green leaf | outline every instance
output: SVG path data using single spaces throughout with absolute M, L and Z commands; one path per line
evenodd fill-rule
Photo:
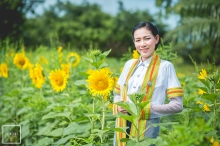
M 85 114 L 86 116 L 91 118 L 100 119 L 100 114 Z
M 75 135 L 70 135 L 66 137 L 60 139 L 54 143 L 52 144 L 54 145 L 58 145 L 65 144 L 69 139 L 74 138 L 75 138 Z
M 200 87 L 198 88 L 204 91 L 204 92 L 208 92 L 208 89 L 205 87 Z
M 120 142 L 127 142 L 131 139 L 127 138 L 124 138 L 120 139 Z
M 20 109 L 16 112 L 17 117 L 18 116 L 22 114 L 26 113 L 30 110 L 26 108 L 28 107 L 24 107 Z
M 108 66 L 109 65 L 105 62 L 101 64 L 100 64 L 98 68 L 100 69 Z
M 42 120 L 53 118 L 61 117 L 65 117 L 69 119 L 71 112 L 67 112 L 59 113 L 51 112 L 46 115 L 42 117 Z
M 93 63 L 93 60 L 89 58 L 85 57 L 82 58 L 86 59 L 84 60 L 90 63 Z
M 53 139 L 52 138 L 44 137 L 46 138 L 39 139 L 37 143 L 36 142 L 35 146 L 45 146 L 49 145 L 53 143 Z
M 87 131 L 91 128 L 91 125 L 88 124 L 84 125 L 80 125 L 74 122 L 69 125 L 67 126 L 69 127 L 64 128 L 63 135 L 64 136 L 72 134 L 83 133 Z
M 98 129 L 94 129 L 93 128 L 92 133 L 97 133 L 102 135 L 108 131 L 107 129 L 102 129 L 104 130 Z
M 150 100 L 146 101 L 139 103 L 135 104 L 140 108 L 141 112 L 143 108 L 144 109 L 150 102 Z
M 136 116 L 130 116 L 126 114 L 119 113 L 115 116 L 122 118 L 131 122 L 132 122 L 138 117 Z
M 209 81 L 203 79 L 199 79 L 202 84 L 209 89 L 210 89 L 211 86 Z
M 44 135 L 56 137 L 61 137 L 63 134 L 63 128 L 58 128 L 52 131 L 47 134 Z
M 220 82 L 216 84 L 217 89 L 220 89 Z
M 203 99 L 206 99 L 213 102 L 216 100 L 216 97 L 217 99 L 219 95 L 217 94 L 210 94 L 204 93 L 202 96 Z
M 35 135 L 41 135 L 39 136 L 44 135 L 45 135 L 49 133 L 50 133 L 51 129 L 51 127 L 47 125 L 47 126 L 44 127 L 40 127 L 37 134 Z
M 84 144 L 86 145 L 82 145 L 85 146 L 93 146 L 93 144 Z
M 126 133 L 126 129 L 129 127 L 121 127 L 119 128 L 105 128 L 105 129 L 114 131 L 119 132 L 121 132 Z
M 109 56 L 107 55 L 111 52 L 111 48 L 110 50 L 103 52 L 102 55 L 107 56 Z
M 21 140 L 22 139 L 28 136 L 30 133 L 29 125 L 23 125 L 21 129 L 21 134 L 22 132 L 21 136 Z
M 119 106 L 120 106 L 125 109 L 132 115 L 133 115 L 137 116 L 138 114 L 138 112 L 135 104 L 134 103 L 122 102 L 116 102 L 118 103 L 114 103 Z

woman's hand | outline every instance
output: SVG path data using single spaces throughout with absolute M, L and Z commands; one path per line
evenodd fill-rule
M 125 114 L 129 113 L 125 110 L 125 109 L 120 106 L 118 106 L 118 112 Z

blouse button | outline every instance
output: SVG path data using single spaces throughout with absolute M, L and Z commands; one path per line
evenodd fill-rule
M 136 86 L 133 86 L 133 88 L 136 88 Z
M 139 74 L 136 76 L 139 77 L 141 75 Z

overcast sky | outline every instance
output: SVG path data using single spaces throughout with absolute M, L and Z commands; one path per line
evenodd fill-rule
M 148 10 L 150 14 L 154 15 L 155 14 L 159 11 L 157 7 L 155 5 L 155 0 L 120 0 L 123 2 L 124 8 L 131 11 L 140 10 Z M 114 15 L 116 14 L 119 7 L 118 2 L 118 0 L 86 0 L 86 1 L 90 3 L 96 3 L 101 6 L 101 9 L 105 12 Z M 49 8 L 49 6 L 55 4 L 56 2 L 56 0 L 45 0 L 45 2 L 44 3 L 37 6 L 35 10 L 38 14 L 43 14 L 43 10 Z M 173 16 L 168 19 L 163 20 L 164 22 L 170 26 L 170 28 L 174 28 L 178 19 L 178 17 L 177 16 Z M 71 2 L 77 4 L 81 4 L 84 0 L 68 0 Z M 31 17 L 30 13 L 26 16 Z M 61 0 L 64 1 L 68 1 L 66 0 Z

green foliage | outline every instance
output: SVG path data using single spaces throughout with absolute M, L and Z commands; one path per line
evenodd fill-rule
M 164 45 L 163 40 L 164 39 L 161 39 L 161 43 L 158 47 L 156 51 L 160 57 L 162 59 L 171 61 L 172 60 L 176 59 L 177 58 L 177 54 L 172 52 L 174 51 L 173 50 L 171 42 L 169 45 Z
M 209 1 L 205 0 L 190 0 L 192 1 L 184 0 L 180 0 L 176 2 L 169 0 L 157 0 L 157 6 L 163 7 L 168 14 L 172 14 L 179 15 L 181 19 L 177 27 L 174 29 L 167 32 L 164 37 L 166 42 L 172 41 L 174 43 L 174 47 L 180 52 L 179 54 L 184 57 L 187 62 L 189 53 L 197 61 L 204 62 L 208 60 L 211 61 L 214 59 L 216 60 L 216 64 L 220 64 L 220 60 L 217 54 L 220 53 L 218 49 L 220 45 L 218 40 L 220 35 L 220 26 L 219 17 L 220 13 L 219 11 L 220 1 L 212 0 Z
M 87 55 L 88 56 L 83 58 L 90 64 L 92 69 L 100 69 L 108 66 L 108 65 L 105 60 L 105 59 L 109 54 L 111 51 L 111 50 L 103 52 L 103 53 L 99 50 L 91 50 L 89 54 Z

